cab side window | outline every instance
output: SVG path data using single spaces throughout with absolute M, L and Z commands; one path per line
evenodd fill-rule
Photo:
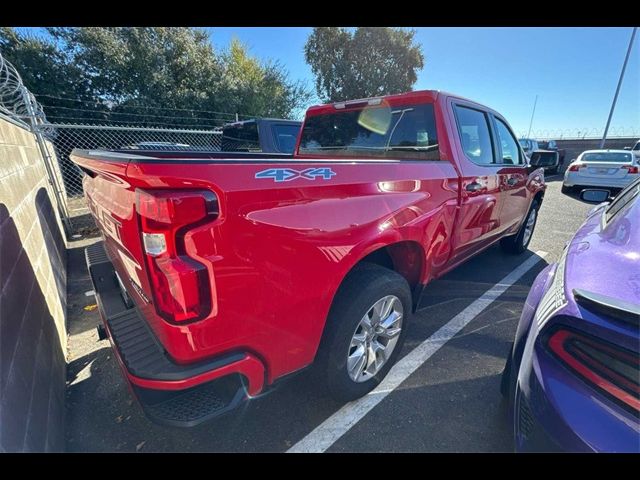
M 494 158 L 493 146 L 489 126 L 489 120 L 486 113 L 474 109 L 456 105 L 455 110 L 462 147 L 464 152 L 469 159 L 473 162 L 480 165 L 490 165 L 495 163 Z
M 502 163 L 508 165 L 520 165 L 524 163 L 519 150 L 517 141 L 508 128 L 500 119 L 496 118 L 495 117 L 497 134 L 501 149 L 501 155 Z

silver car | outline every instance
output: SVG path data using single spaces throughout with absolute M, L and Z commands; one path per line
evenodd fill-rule
M 620 189 L 625 187 L 640 176 L 638 159 L 628 150 L 588 150 L 579 155 L 579 157 L 570 164 L 565 172 L 562 191 L 566 193 L 570 189 L 576 187 L 600 187 Z

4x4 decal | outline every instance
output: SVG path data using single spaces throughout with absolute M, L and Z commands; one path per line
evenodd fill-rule
M 296 170 L 289 168 L 271 168 L 255 173 L 255 179 L 267 178 L 271 178 L 276 182 L 284 182 L 293 180 L 298 178 L 302 178 L 308 180 L 315 180 L 320 177 L 324 180 L 329 180 L 337 174 L 330 168 L 324 167 L 320 168 L 309 168 L 302 170 Z

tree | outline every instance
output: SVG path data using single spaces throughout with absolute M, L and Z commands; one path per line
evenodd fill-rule
M 83 78 L 81 70 L 75 65 L 68 62 L 64 54 L 52 43 L 31 35 L 20 35 L 13 29 L 9 27 L 0 27 L 0 50 L 5 58 L 11 62 L 18 70 L 24 82 L 32 91 L 42 95 L 47 95 L 77 98 L 83 101 L 90 101 L 88 80 Z
M 324 101 L 329 102 L 399 93 L 411 90 L 417 79 L 417 72 L 425 66 L 420 44 L 414 43 L 415 31 L 386 27 L 359 27 L 353 32 L 341 27 L 318 27 L 313 30 L 305 46 L 305 59 L 310 66 L 314 75 L 317 94 Z
M 301 81 L 291 81 L 285 69 L 280 63 L 271 61 L 261 62 L 249 55 L 246 49 L 237 39 L 233 39 L 228 50 L 220 55 L 222 75 L 219 87 L 219 97 L 222 103 L 219 108 L 225 111 L 246 112 L 261 112 L 261 116 L 281 117 L 284 111 L 288 115 L 307 106 L 311 98 L 311 93 Z
M 64 27 L 52 27 L 47 29 L 50 38 L 38 38 L 21 35 L 11 28 L 0 29 L 0 46 L 5 57 L 14 64 L 21 74 L 26 85 L 44 105 L 47 116 L 58 121 L 76 121 L 102 119 L 120 123 L 160 125 L 164 124 L 188 126 L 215 126 L 235 119 L 235 113 L 247 116 L 289 116 L 309 98 L 310 94 L 302 84 L 290 80 L 286 71 L 280 64 L 260 61 L 250 56 L 240 42 L 234 40 L 228 52 L 215 53 L 207 32 L 197 28 L 137 27 Z

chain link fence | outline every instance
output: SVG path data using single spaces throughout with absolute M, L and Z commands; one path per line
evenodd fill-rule
M 52 188 L 61 217 L 68 232 L 72 229 L 64 193 L 62 176 L 54 156 L 53 159 L 49 152 L 53 147 L 44 135 L 51 132 L 43 126 L 47 121 L 42 107 L 37 101 L 32 93 L 26 88 L 18 72 L 13 65 L 4 58 L 0 51 L 0 117 L 30 131 L 34 134 L 48 177 L 49 183 Z
M 73 149 L 140 149 L 196 151 L 220 151 L 222 133 L 219 129 L 208 129 L 204 130 L 155 128 L 131 126 L 108 125 L 57 124 L 45 123 L 38 126 L 44 133 L 54 150 L 51 156 L 57 159 L 64 187 L 66 204 L 74 231 L 90 226 L 90 219 L 81 217 L 89 211 L 84 199 L 82 184 L 83 172 L 69 159 Z
M 69 159 L 72 149 L 155 149 L 194 151 L 219 151 L 221 147 L 222 133 L 220 127 L 194 128 L 158 128 L 143 126 L 108 124 L 72 124 L 48 122 L 43 109 L 34 96 L 24 85 L 18 72 L 13 65 L 4 58 L 0 51 L 0 117 L 19 125 L 34 134 L 55 195 L 60 213 L 68 234 L 87 233 L 95 231 L 95 226 L 84 198 L 82 184 L 83 172 Z M 238 119 L 237 115 L 227 114 Z
M 12 64 L 5 59 L 0 52 L 0 114 L 14 122 L 19 124 L 25 128 L 29 129 L 34 122 L 40 122 L 44 121 L 45 116 L 42 108 L 33 95 L 26 89 L 18 72 Z
M 49 155 L 57 160 L 64 190 L 63 200 L 67 209 L 71 234 L 89 234 L 95 227 L 84 197 L 82 183 L 83 173 L 78 166 L 71 161 L 70 156 L 73 149 L 128 149 L 137 150 L 141 149 L 195 151 L 220 151 L 222 132 L 218 129 L 176 129 L 113 125 L 103 125 L 63 124 L 44 123 L 38 126 L 50 142 L 47 148 L 54 150 Z
M 603 127 L 597 128 L 598 127 L 584 127 L 580 128 L 556 129 L 533 129 L 530 133 L 526 131 L 520 131 L 520 138 L 525 138 L 527 137 L 539 140 L 566 140 L 589 139 L 601 139 L 603 135 Z M 640 126 L 611 126 L 608 131 L 607 138 L 622 138 L 631 137 L 640 138 Z

